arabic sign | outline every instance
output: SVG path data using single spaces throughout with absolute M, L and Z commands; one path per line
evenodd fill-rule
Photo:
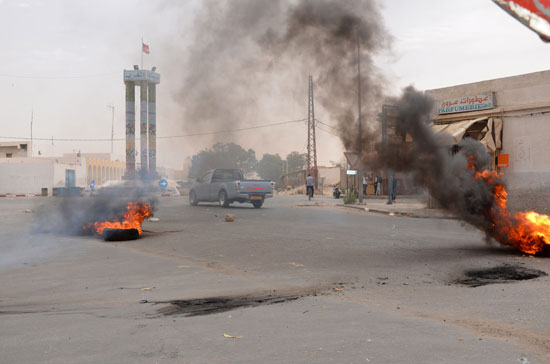
M 512 16 L 538 34 L 543 41 L 550 42 L 550 0 L 492 0 L 498 5 Z
M 160 76 L 158 73 L 147 70 L 124 70 L 124 81 L 144 81 L 157 84 L 160 83 Z
M 494 108 L 494 94 L 491 92 L 470 96 L 441 100 L 438 103 L 437 114 L 443 114 L 465 112 L 481 110 Z

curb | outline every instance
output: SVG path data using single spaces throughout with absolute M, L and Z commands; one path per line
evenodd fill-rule
M 43 196 L 40 194 L 0 194 L 0 198 L 4 197 L 6 198 L 23 197 L 46 197 L 48 196 Z
M 426 215 L 419 215 L 414 213 L 397 211 L 392 211 L 376 209 L 372 209 L 367 207 L 361 207 L 353 205 L 337 204 L 337 206 L 341 207 L 350 208 L 358 210 L 365 212 L 370 212 L 387 215 L 394 216 L 406 217 L 415 218 L 423 218 L 442 219 L 455 220 L 459 217 L 451 216 Z M 368 211 L 365 211 L 365 208 L 368 208 Z

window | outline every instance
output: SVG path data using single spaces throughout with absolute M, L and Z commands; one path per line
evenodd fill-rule
M 213 172 L 211 171 L 207 173 L 203 176 L 198 179 L 197 182 L 202 183 L 208 182 L 209 179 Z
M 220 180 L 237 180 L 242 179 L 242 175 L 240 171 L 236 170 L 232 170 L 226 169 L 228 170 L 216 170 L 214 173 L 213 179 Z
M 13 153 L 6 153 L 6 158 L 12 158 L 13 157 Z

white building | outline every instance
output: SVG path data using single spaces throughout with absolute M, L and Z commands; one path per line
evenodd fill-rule
M 40 194 L 43 188 L 47 188 L 51 196 L 53 187 L 63 187 L 71 185 L 78 187 L 87 187 L 93 179 L 97 186 L 109 180 L 121 179 L 124 171 L 124 162 L 111 161 L 109 153 L 93 154 L 65 154 L 60 157 L 30 157 L 30 147 L 26 147 L 29 154 L 24 154 L 25 148 L 23 142 L 0 143 L 0 195 L 11 194 Z

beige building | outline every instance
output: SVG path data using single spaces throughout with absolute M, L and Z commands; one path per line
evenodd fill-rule
M 32 151 L 31 142 L 27 141 L 23 141 L 19 142 L 15 141 L 16 142 L 0 142 L 0 158 L 11 158 L 32 157 Z
M 440 137 L 441 145 L 455 146 L 464 138 L 473 138 L 482 143 L 493 157 L 491 168 L 503 173 L 509 194 L 509 200 L 517 207 L 537 207 L 541 205 L 550 206 L 550 127 L 550 70 L 533 73 L 441 88 L 425 91 L 436 101 L 431 114 L 432 127 Z M 407 174 L 397 174 L 400 181 L 400 193 L 420 193 Z M 395 106 L 384 105 L 381 115 L 390 124 L 396 113 Z M 358 184 L 356 177 L 345 176 L 343 171 L 342 176 L 342 187 L 354 180 L 354 184 Z M 372 171 L 384 178 L 382 193 L 386 193 L 388 177 L 383 171 Z M 550 212 L 550 207 L 544 207 L 544 211 Z
M 86 161 L 87 175 L 87 185 L 89 186 L 92 180 L 94 181 L 97 186 L 102 184 L 107 181 L 114 180 L 121 180 L 125 172 L 125 162 L 116 160 L 114 161 L 110 159 L 110 153 L 98 153 L 94 154 L 90 153 L 88 154 L 82 154 Z
M 508 184 L 509 191 L 517 191 L 516 195 L 535 196 L 545 193 L 550 186 L 550 71 L 533 73 L 425 91 L 437 101 L 432 114 L 433 126 L 438 131 L 445 131 L 453 135 L 452 143 L 457 144 L 461 139 L 468 136 L 480 140 L 495 157 L 494 167 L 502 172 Z

